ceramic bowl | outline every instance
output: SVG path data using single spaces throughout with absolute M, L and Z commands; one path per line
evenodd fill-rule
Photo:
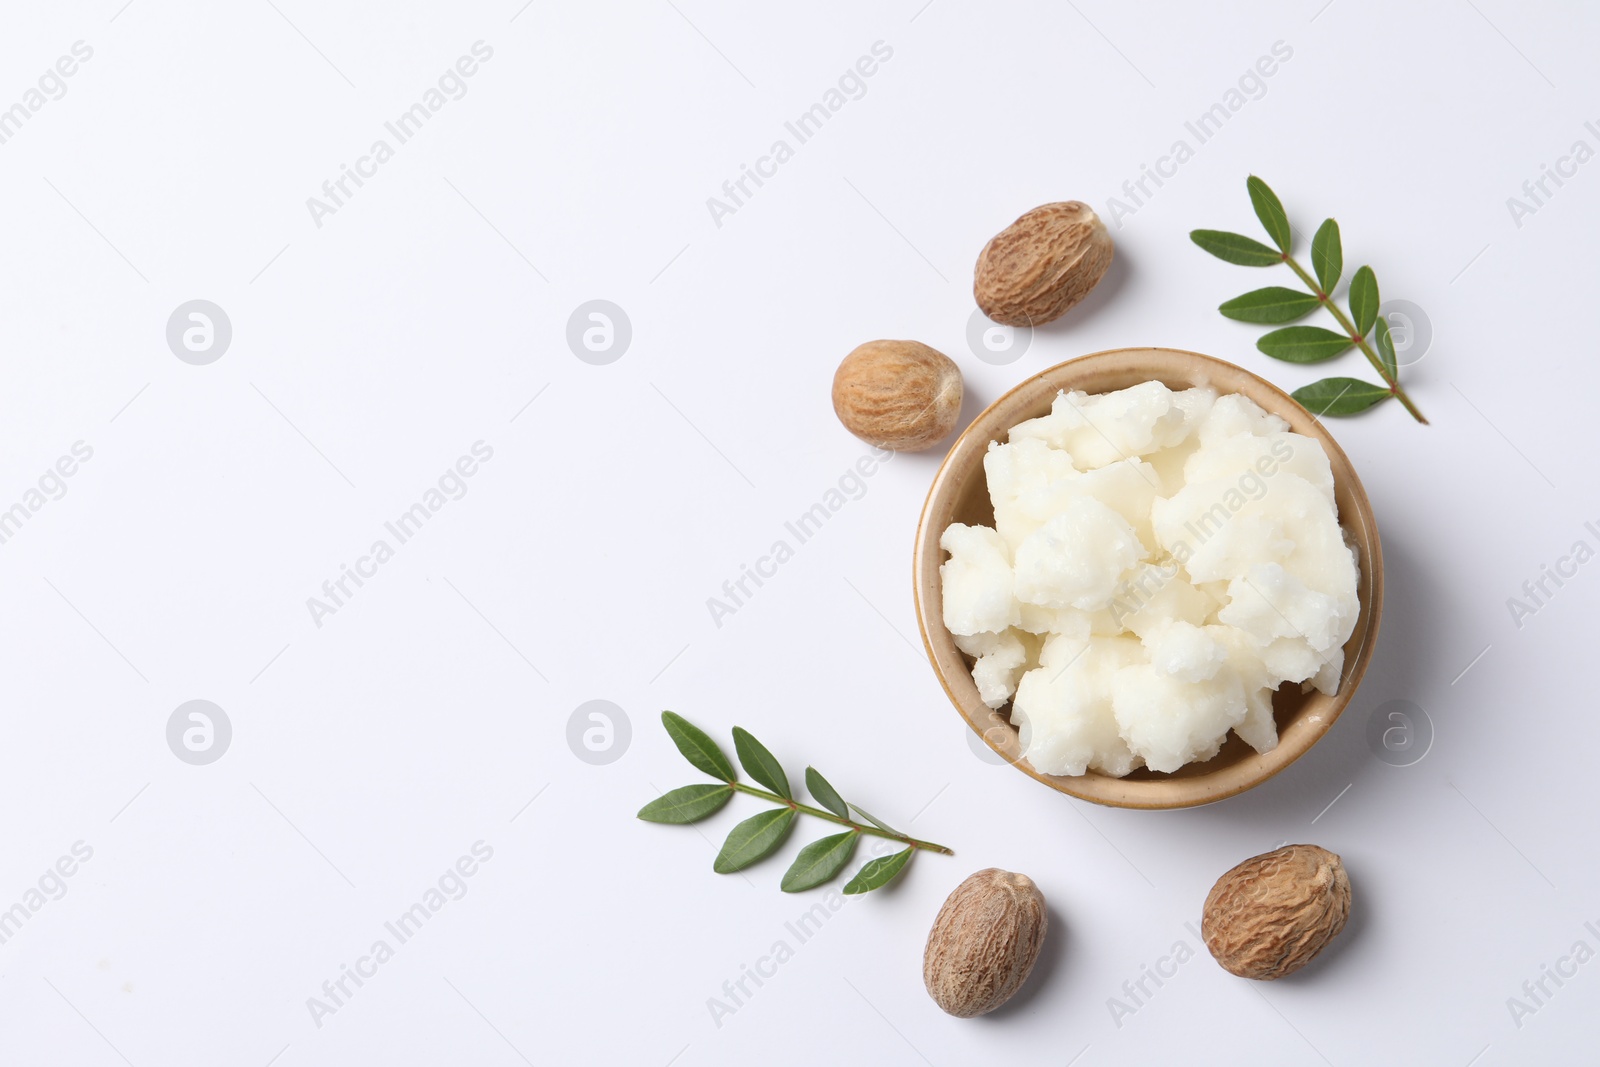
M 1370 661 L 1379 625 L 1383 585 L 1381 548 L 1370 502 L 1347 456 L 1321 423 L 1283 391 L 1245 369 L 1198 353 L 1162 348 L 1128 348 L 1092 354 L 1054 366 L 1026 380 L 990 405 L 959 437 L 934 478 L 917 529 L 913 570 L 918 621 L 929 658 L 956 710 L 985 743 L 1022 772 L 1063 793 L 1105 805 L 1145 809 L 1171 809 L 1211 803 L 1250 789 L 1288 767 L 1322 737 L 1352 698 Z M 1140 769 L 1120 779 L 1091 771 L 1078 777 L 1041 774 L 1022 757 L 1017 730 L 1009 723 L 1010 704 L 996 711 L 985 706 L 970 675 L 971 665 L 943 624 L 939 569 L 944 557 L 938 540 L 950 522 L 989 525 L 994 521 L 982 463 L 990 442 L 1005 440 L 1010 426 L 1048 413 L 1058 391 L 1108 392 L 1156 379 L 1176 390 L 1207 384 L 1221 393 L 1240 393 L 1286 421 L 1293 431 L 1319 441 L 1330 459 L 1339 514 L 1358 551 L 1360 614 L 1345 650 L 1343 678 L 1337 695 L 1329 696 L 1289 682 L 1274 695 L 1274 710 L 1280 741 L 1273 751 L 1260 755 L 1232 733 L 1215 758 L 1168 774 Z

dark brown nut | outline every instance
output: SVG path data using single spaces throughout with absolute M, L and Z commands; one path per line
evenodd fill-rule
M 841 363 L 833 380 L 832 399 L 836 414 L 849 432 L 874 445 L 898 451 L 919 451 L 930 447 L 947 436 L 958 421 L 963 395 L 963 379 L 959 368 L 951 359 L 929 346 L 913 341 L 879 340 L 859 345 Z
M 1077 201 L 1050 203 L 1029 211 L 989 241 L 980 254 L 975 270 L 974 297 L 985 314 L 995 322 L 1015 326 L 1038 326 L 1060 317 L 1084 298 L 1104 276 L 1113 258 L 1114 244 L 1104 224 L 1088 205 Z
M 1206 898 L 1201 933 L 1211 953 L 1227 971 L 1245 978 L 1270 981 L 1295 972 L 1316 956 L 1346 925 L 1351 901 L 1351 885 L 1339 856 L 1315 845 L 1297 844 L 1250 858 L 1222 875 Z
M 967 1018 L 990 1012 L 1012 997 L 1026 980 L 1037 959 L 1046 932 L 1048 916 L 1043 896 L 1032 881 L 1023 875 L 990 868 L 971 875 L 952 892 L 937 915 L 926 945 L 923 971 L 926 988 L 939 1007 L 952 1016 Z

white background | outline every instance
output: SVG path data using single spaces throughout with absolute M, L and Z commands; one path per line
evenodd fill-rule
M 0 508 L 11 506 L 80 439 L 94 455 L 0 550 L 5 679 L 0 909 L 13 904 L 80 839 L 94 855 L 0 950 L 0 1062 L 107 1065 L 924 1063 L 1112 1064 L 1154 1058 L 1282 1064 L 1508 1064 L 1591 1059 L 1600 963 L 1589 962 L 1518 1026 L 1506 1002 L 1600 923 L 1591 776 L 1599 733 L 1588 683 L 1600 563 L 1584 568 L 1518 629 L 1505 603 L 1600 520 L 1591 447 L 1598 163 L 1590 163 L 1518 227 L 1505 203 L 1599 120 L 1593 11 L 1491 0 L 1204 5 L 892 3 L 356 4 L 99 0 L 8 9 L 0 39 L 0 108 L 12 105 L 79 39 L 94 55 L 0 150 L 5 387 L 0 393 Z M 916 641 L 909 578 L 913 525 L 940 452 L 896 458 L 720 628 L 705 605 L 867 450 L 836 423 L 827 396 L 837 360 L 864 339 L 916 337 L 961 363 L 970 415 L 1031 372 L 1096 349 L 1155 343 L 1213 353 L 1295 388 L 1322 372 L 1270 361 L 1215 304 L 1288 275 L 1223 265 L 1188 243 L 1195 226 L 1256 231 L 1243 182 L 1254 171 L 1273 183 L 1302 235 L 1337 214 L 1350 267 L 1371 262 L 1385 293 L 1425 309 L 1434 341 L 1407 377 L 1428 428 L 1393 404 L 1333 426 L 1373 497 L 1389 586 L 1377 657 L 1345 717 L 1299 765 L 1253 792 L 1203 810 L 1148 814 L 1087 806 L 977 757 Z M 804 945 L 784 927 L 822 897 L 780 894 L 781 858 L 729 877 L 710 871 L 716 841 L 760 803 L 743 797 L 698 830 L 635 821 L 655 791 L 695 781 L 656 721 L 670 706 L 717 735 L 748 726 L 798 775 L 813 762 L 849 797 L 958 854 L 918 857 L 894 889 L 848 902 Z M 984 240 L 1036 203 L 1078 197 L 1100 209 L 1280 40 L 1293 58 L 1118 229 L 1111 277 L 1012 365 L 987 365 L 967 347 L 971 266 Z M 1219 873 L 1283 840 L 1312 840 L 1344 855 L 1356 889 L 1350 929 L 1301 976 L 1262 987 L 1224 974 L 1186 928 Z M 1051 901 L 1051 943 L 1016 1003 L 976 1022 L 945 1018 L 921 989 L 922 939 L 942 899 L 968 873 L 992 865 L 1029 873 Z M 305 204 L 480 39 L 494 58 L 320 228 Z M 480 439 L 494 458 L 320 628 L 306 603 Z M 836 116 L 719 228 L 705 204 L 879 40 L 894 54 Z M 320 1028 L 306 1005 L 480 839 L 494 858 Z M 226 309 L 233 344 L 208 367 L 180 362 L 163 334 L 174 307 L 200 297 Z M 582 363 L 565 343 L 567 316 L 595 297 L 625 308 L 634 340 L 610 366 Z M 225 708 L 234 736 L 223 759 L 191 767 L 165 741 L 172 709 L 197 697 Z M 1394 699 L 1421 706 L 1436 735 L 1422 762 L 1398 768 L 1376 758 L 1366 727 Z M 585 764 L 566 741 L 573 709 L 599 698 L 624 708 L 633 736 L 614 763 Z M 1201 953 L 1120 1021 L 1108 1001 L 1181 940 Z M 718 1025 L 707 1003 L 783 938 L 795 954 Z M 1371 376 L 1354 354 L 1330 373 Z

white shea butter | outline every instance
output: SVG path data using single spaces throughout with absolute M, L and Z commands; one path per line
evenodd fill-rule
M 944 623 L 973 664 L 973 678 L 988 707 L 1010 706 L 1027 759 L 1043 773 L 1124 775 L 1141 766 L 1165 773 L 1215 755 L 1231 730 L 1261 753 L 1278 744 L 1271 696 L 1285 682 L 1336 693 L 1346 643 L 1359 616 L 1357 559 L 1338 521 L 1330 463 L 1322 447 L 1244 397 L 1199 387 L 1175 393 L 1157 381 L 1106 394 L 1060 393 L 1048 415 L 1012 427 L 1005 443 L 992 443 L 983 463 L 995 519 L 994 527 L 952 524 L 941 537 Z

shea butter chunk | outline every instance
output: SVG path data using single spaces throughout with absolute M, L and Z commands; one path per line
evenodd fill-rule
M 988 632 L 956 637 L 956 643 L 962 652 L 974 657 L 973 678 L 986 705 L 992 708 L 999 708 L 1012 697 L 1036 639 L 1032 635 L 1009 629 L 1004 633 Z
M 1055 609 L 1070 608 L 1092 611 L 1109 607 L 1122 574 L 1144 557 L 1146 551 L 1126 519 L 1093 497 L 1073 497 L 1060 512 L 1021 543 L 1016 550 L 1015 596 L 1025 602 Z
M 1121 777 L 1139 765 L 1132 752 L 1121 736 L 1112 705 L 1111 687 L 1118 670 L 1143 658 L 1138 641 L 1123 637 L 1093 637 L 1079 644 L 1065 638 L 1048 640 L 1041 652 L 1041 665 L 1023 676 L 1012 704 L 1012 722 L 1019 726 L 1019 736 L 1029 763 L 1041 773 L 1075 775 L 1090 769 Z
M 951 556 L 940 568 L 943 592 L 943 621 L 952 634 L 967 635 L 985 632 L 1001 633 L 1019 620 L 1012 589 L 1012 571 L 1007 545 L 992 528 L 952 524 L 941 537 L 940 546 Z

